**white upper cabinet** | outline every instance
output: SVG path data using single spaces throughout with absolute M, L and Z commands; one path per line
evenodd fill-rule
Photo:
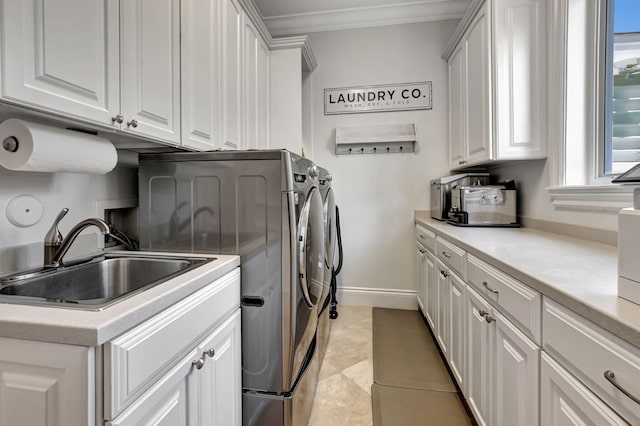
M 0 101 L 52 114 L 61 118 L 80 121 L 85 128 L 99 130 L 112 129 L 148 140 L 197 150 L 269 148 L 270 39 L 260 22 L 253 22 L 238 0 L 42 0 L 8 1 L 0 0 L 2 5 L 0 20 L 2 34 L 0 78 Z
M 268 97 L 269 75 L 269 50 L 253 22 L 245 17 L 244 22 L 244 83 L 244 114 L 243 118 L 244 128 L 243 136 L 245 149 L 268 149 Z
M 546 104 L 546 68 L 545 49 L 546 43 L 545 0 L 474 0 L 462 20 L 443 56 L 449 62 L 450 134 L 450 169 L 456 169 L 496 161 L 545 158 L 546 154 L 545 122 Z
M 2 85 L 2 96 L 5 100 L 38 109 L 107 125 L 113 124 L 111 118 L 117 115 L 120 109 L 119 88 L 119 5 L 117 0 L 19 0 L 21 1 L 2 1 L 3 78 Z
M 133 133 L 156 138 L 180 144 L 180 0 L 122 0 L 121 5 L 122 26 L 121 53 L 122 66 L 121 79 L 121 108 L 124 121 L 122 128 Z
M 196 150 L 211 150 L 219 147 L 219 81 L 220 76 L 219 65 L 219 21 L 218 0 L 181 0 L 181 26 L 182 30 L 181 47 L 181 78 L 182 146 Z
M 242 118 L 243 112 L 242 73 L 242 47 L 243 25 L 243 12 L 237 0 L 222 0 L 222 110 L 222 143 L 224 148 L 233 149 L 242 149 Z

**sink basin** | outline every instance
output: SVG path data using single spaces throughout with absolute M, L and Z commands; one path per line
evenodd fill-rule
M 207 259 L 135 256 L 111 256 L 107 255 L 82 264 L 35 273 L 33 277 L 24 278 L 17 281 L 6 280 L 0 283 L 0 302 L 31 304 L 42 304 L 65 307 L 99 310 L 109 305 L 159 284 L 211 260 Z

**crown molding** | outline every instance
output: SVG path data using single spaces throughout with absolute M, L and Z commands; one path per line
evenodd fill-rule
M 262 37 L 269 46 L 272 40 L 272 37 L 267 27 L 264 22 L 263 18 L 253 0 L 238 0 L 249 18 L 255 26 Z
M 303 69 L 307 72 L 311 72 L 316 68 L 317 64 L 315 56 L 310 45 L 309 37 L 305 35 L 306 36 L 296 36 L 272 38 L 270 45 L 269 43 L 270 50 L 276 50 L 296 48 L 300 48 L 301 50 L 303 62 Z
M 422 22 L 452 19 L 458 19 L 463 16 L 469 4 L 469 0 L 429 0 L 423 1 L 388 5 L 352 8 L 318 12 L 268 17 L 262 17 L 270 33 L 274 36 L 349 29 Z
M 471 22 L 486 0 L 472 0 L 457 27 L 451 37 L 441 57 L 447 62 L 458 43 L 461 39 L 467 28 L 470 26 Z

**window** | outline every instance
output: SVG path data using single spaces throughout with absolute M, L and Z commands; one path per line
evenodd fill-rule
M 550 59 L 548 100 L 549 106 L 550 185 L 548 189 L 553 205 L 562 209 L 600 211 L 614 213 L 632 204 L 632 188 L 610 184 L 614 174 L 624 172 L 640 159 L 640 132 L 639 96 L 632 85 L 636 75 L 631 58 L 640 56 L 632 52 L 640 46 L 640 41 L 636 37 L 640 31 L 640 0 L 557 0 L 548 3 L 551 34 L 549 48 Z
M 622 173 L 640 162 L 640 0 L 609 0 L 607 11 L 608 36 L 606 70 L 606 122 L 605 139 L 602 175 L 609 175 Z

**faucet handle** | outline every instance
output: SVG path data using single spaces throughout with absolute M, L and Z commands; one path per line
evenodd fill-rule
M 59 213 L 47 233 L 46 233 L 44 241 L 46 245 L 56 245 L 56 246 L 61 244 L 63 239 L 62 235 L 58 228 L 59 223 L 68 212 L 70 210 L 67 208 L 63 208 Z

